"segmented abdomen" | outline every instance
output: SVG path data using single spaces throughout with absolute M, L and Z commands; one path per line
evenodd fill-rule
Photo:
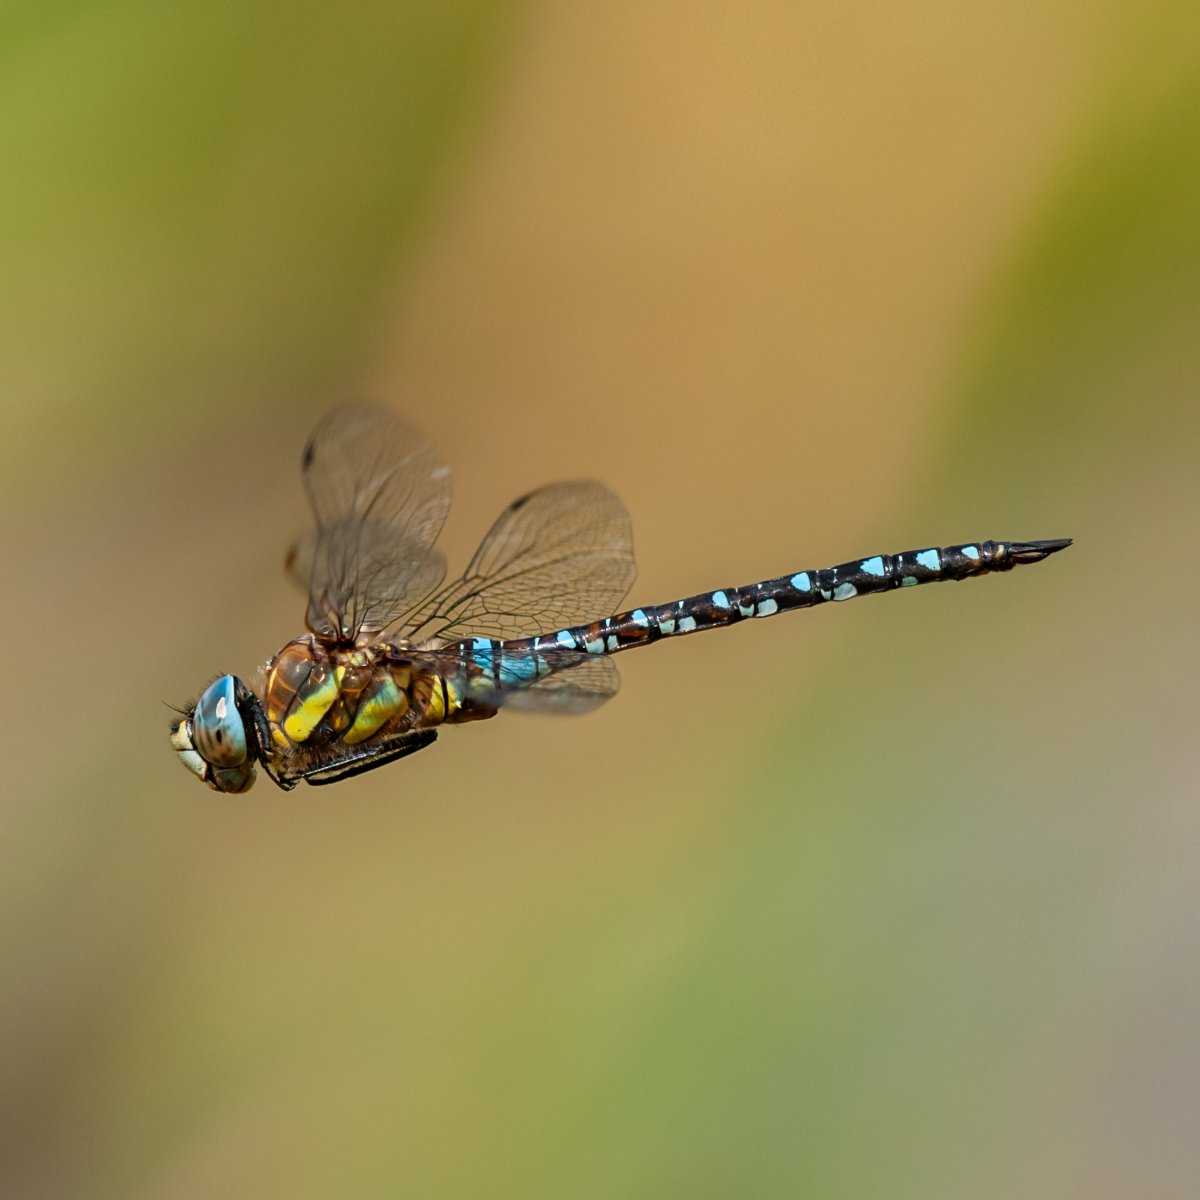
M 611 654 L 656 640 L 728 625 L 745 619 L 767 617 L 783 612 L 931 582 L 959 579 L 1009 569 L 1018 563 L 1037 561 L 1067 543 L 1014 543 L 987 541 L 874 556 L 816 570 L 807 570 L 739 587 L 722 588 L 661 605 L 634 609 L 585 625 L 504 644 L 510 649 L 577 649 L 593 654 Z

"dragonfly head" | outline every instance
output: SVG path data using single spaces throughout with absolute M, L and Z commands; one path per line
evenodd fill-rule
M 253 697 L 240 679 L 230 674 L 219 678 L 204 691 L 191 711 L 172 725 L 171 743 L 186 767 L 217 791 L 231 793 L 245 792 L 253 785 L 256 775 L 254 764 L 254 721 L 251 708 Z

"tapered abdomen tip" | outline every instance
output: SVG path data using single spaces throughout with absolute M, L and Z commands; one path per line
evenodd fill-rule
M 1026 542 L 1014 542 L 1009 544 L 1009 557 L 1014 563 L 1021 564 L 1040 562 L 1049 556 L 1066 548 L 1072 544 L 1073 539 L 1064 538 Z

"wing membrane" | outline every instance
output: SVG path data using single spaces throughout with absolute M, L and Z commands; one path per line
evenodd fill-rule
M 472 682 L 472 694 L 489 704 L 517 711 L 574 715 L 591 711 L 616 694 L 620 681 L 616 665 L 610 658 L 572 650 L 524 651 L 505 650 L 496 671 L 496 680 L 475 678 Z M 535 657 L 550 668 L 552 673 L 530 682 L 535 672 Z
M 444 561 L 432 549 L 450 506 L 450 470 L 420 434 L 388 409 L 357 403 L 337 409 L 321 422 L 304 451 L 301 473 L 317 527 L 311 537 L 302 540 L 289 557 L 289 571 L 302 578 L 309 595 L 307 624 L 314 633 L 332 640 L 352 640 L 382 631 L 439 585 L 445 574 Z
M 578 624 L 615 611 L 635 578 L 630 520 L 618 497 L 597 481 L 577 481 L 549 485 L 517 499 L 502 513 L 484 539 L 462 578 L 448 585 L 414 613 L 404 627 L 412 638 L 460 638 L 467 635 L 512 639 Z
M 395 597 L 394 606 L 397 614 L 412 607 L 413 601 L 428 597 L 444 579 L 446 571 L 446 561 L 438 549 L 434 548 L 429 550 L 420 567 L 404 587 L 403 594 Z M 299 537 L 289 549 L 285 559 L 285 572 L 293 583 L 305 594 L 309 594 L 318 542 L 316 530 L 309 530 Z M 364 544 L 369 550 L 375 541 L 380 540 L 384 543 L 376 553 L 388 554 L 388 545 L 393 533 L 369 529 L 364 535 Z M 415 549 L 410 552 L 415 555 Z

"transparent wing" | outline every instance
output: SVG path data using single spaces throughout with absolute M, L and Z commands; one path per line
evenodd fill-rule
M 384 630 L 441 582 L 445 572 L 444 561 L 432 549 L 450 506 L 450 470 L 420 434 L 388 409 L 357 403 L 337 409 L 321 422 L 305 449 L 302 460 L 303 481 L 315 519 L 315 531 L 289 554 L 288 568 L 308 589 L 307 625 L 316 635 L 331 639 L 353 639 Z
M 505 650 L 496 669 L 496 679 L 473 678 L 470 693 L 486 704 L 517 711 L 577 715 L 591 711 L 616 694 L 620 680 L 616 665 L 611 658 L 571 650 L 548 650 L 536 655 L 553 673 L 530 682 L 535 673 L 534 652 Z
M 412 613 L 404 625 L 405 634 L 415 640 L 477 636 L 512 639 L 583 623 L 616 611 L 635 577 L 630 520 L 620 500 L 602 484 L 590 480 L 552 484 L 517 499 L 501 514 L 481 544 L 462 578 L 452 582 Z
M 440 551 L 433 547 L 428 553 L 420 568 L 404 587 L 403 595 L 395 598 L 397 614 L 412 607 L 413 600 L 428 597 L 444 579 L 446 571 L 446 562 Z M 285 558 L 285 571 L 290 580 L 305 594 L 309 595 L 318 540 L 317 531 L 310 530 L 303 533 L 289 549 Z

